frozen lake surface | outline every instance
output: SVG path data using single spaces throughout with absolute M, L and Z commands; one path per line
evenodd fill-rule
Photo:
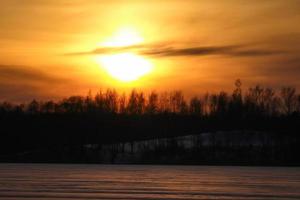
M 72 199 L 76 200 L 97 199 L 154 199 L 180 199 L 184 200 L 195 199 L 273 199 L 300 199 L 300 168 L 274 167 L 235 167 L 193 166 L 160 166 L 116 165 L 75 165 L 53 164 L 0 164 L 0 199 L 7 200 L 67 200 Z

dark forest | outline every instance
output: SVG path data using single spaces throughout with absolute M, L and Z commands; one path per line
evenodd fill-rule
M 131 149 L 141 141 L 158 141 L 153 148 L 139 152 L 129 151 L 129 155 L 138 153 L 138 157 L 123 159 L 122 163 L 183 164 L 204 164 L 289 165 L 300 165 L 299 153 L 300 147 L 299 124 L 300 120 L 300 96 L 293 87 L 282 87 L 280 91 L 258 85 L 243 90 L 241 81 L 237 79 L 233 93 L 222 92 L 205 94 L 186 99 L 181 91 L 158 93 L 154 91 L 148 94 L 134 89 L 128 94 L 118 94 L 113 88 L 98 92 L 93 96 L 90 91 L 87 96 L 72 96 L 57 102 L 51 101 L 40 101 L 34 100 L 26 104 L 14 104 L 7 102 L 0 103 L 0 161 L 5 162 L 67 162 L 118 163 L 116 156 L 124 151 L 124 144 L 130 144 Z M 204 145 L 205 141 L 198 141 L 200 137 L 195 137 L 192 147 L 187 149 L 180 145 L 180 139 L 184 136 L 198 136 L 207 132 L 212 139 L 210 145 Z M 259 136 L 245 145 L 244 139 Z M 225 143 L 218 143 L 218 137 L 222 137 Z M 167 141 L 162 146 L 161 140 Z M 106 161 L 103 157 L 109 157 Z

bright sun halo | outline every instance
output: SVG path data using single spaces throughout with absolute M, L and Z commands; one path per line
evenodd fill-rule
M 122 53 L 110 54 L 97 57 L 97 59 L 101 65 L 112 77 L 116 79 L 124 82 L 128 82 L 136 80 L 143 76 L 147 74 L 152 70 L 152 63 L 143 57 L 132 52 L 124 52 Z M 140 44 L 143 42 L 143 38 L 141 38 L 137 32 L 131 29 L 123 29 L 118 32 L 112 37 L 108 40 L 100 44 L 105 47 L 122 47 Z
M 150 72 L 151 68 L 151 64 L 147 60 L 140 56 L 136 55 L 132 53 L 120 53 L 122 54 L 117 54 L 104 56 L 101 58 L 101 62 L 108 72 L 108 73 L 119 80 L 124 81 L 131 81 L 135 80 L 144 75 Z

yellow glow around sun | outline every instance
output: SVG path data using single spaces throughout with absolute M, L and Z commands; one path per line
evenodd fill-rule
M 111 54 L 99 56 L 98 55 L 96 59 L 105 70 L 114 78 L 124 82 L 134 81 L 147 74 L 151 72 L 152 68 L 152 63 L 148 60 L 142 56 L 136 54 L 132 52 L 121 52 L 123 53 Z M 143 40 L 143 38 L 139 36 L 138 32 L 137 32 L 132 29 L 122 29 L 118 32 L 108 40 L 102 43 L 102 46 L 107 47 L 123 47 L 140 44 Z
M 143 38 L 138 34 L 138 32 L 133 29 L 127 28 L 122 28 L 124 29 L 120 29 L 113 37 L 112 36 L 109 40 L 102 43 L 102 46 L 111 47 L 121 47 L 134 45 L 139 44 L 143 42 Z

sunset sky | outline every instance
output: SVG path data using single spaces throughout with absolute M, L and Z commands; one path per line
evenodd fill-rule
M 276 88 L 283 86 L 294 86 L 300 89 L 300 0 L 254 0 L 250 1 L 234 0 L 219 1 L 177 0 L 128 1 L 98 0 L 0 0 L 0 100 L 21 102 L 33 99 L 57 99 L 71 95 L 86 94 L 90 88 L 95 93 L 101 88 L 115 88 L 121 91 L 127 91 L 133 87 L 147 91 L 154 90 L 158 91 L 181 90 L 188 95 L 200 94 L 209 91 L 232 90 L 235 79 L 240 78 L 244 87 L 259 84 Z

